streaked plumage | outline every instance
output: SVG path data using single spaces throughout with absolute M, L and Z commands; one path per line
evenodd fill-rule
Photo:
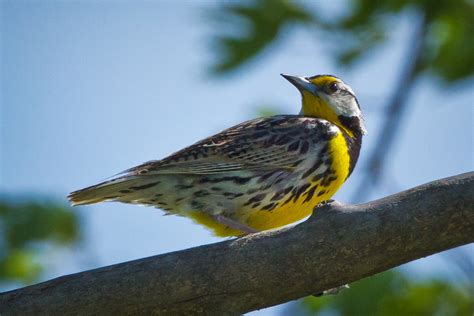
M 237 125 L 175 153 L 161 160 L 151 161 L 130 169 L 115 179 L 71 193 L 69 197 L 74 205 L 90 204 L 105 201 L 113 201 L 156 206 L 168 213 L 189 217 L 210 228 L 219 236 L 240 235 L 244 232 L 264 230 L 282 226 L 299 220 L 310 214 L 315 205 L 331 197 L 352 172 L 358 157 L 363 131 L 361 116 L 349 116 L 345 118 L 336 114 L 337 122 L 331 122 L 325 116 L 285 115 L 254 119 Z M 344 83 L 332 76 L 316 76 L 306 79 L 310 82 L 322 79 Z M 305 114 L 305 96 L 303 91 L 303 114 Z

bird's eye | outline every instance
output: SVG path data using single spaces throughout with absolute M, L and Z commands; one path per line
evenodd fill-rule
M 338 92 L 340 88 L 339 89 L 339 85 L 335 82 L 329 85 L 329 89 L 331 92 L 332 93 Z

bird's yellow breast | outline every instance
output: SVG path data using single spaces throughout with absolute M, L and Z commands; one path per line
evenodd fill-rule
M 346 141 L 342 133 L 338 132 L 333 138 L 328 141 L 328 149 L 330 160 L 329 170 L 331 171 L 331 177 L 316 179 L 313 175 L 304 180 L 302 186 L 306 187 L 298 199 L 291 199 L 286 203 L 282 203 L 271 211 L 247 207 L 237 210 L 233 219 L 259 231 L 271 229 L 287 225 L 300 220 L 310 215 L 317 204 L 331 198 L 345 181 L 349 174 L 350 158 Z M 207 214 L 203 212 L 193 212 L 190 215 L 195 221 L 211 229 L 218 236 L 237 236 L 243 233 L 237 230 L 232 229 L 215 221 Z M 308 200 L 309 193 L 311 195 Z

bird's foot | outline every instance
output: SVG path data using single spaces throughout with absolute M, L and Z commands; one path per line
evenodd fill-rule
M 317 211 L 322 211 L 334 209 L 338 209 L 345 206 L 344 205 L 344 204 L 338 201 L 332 199 L 328 199 L 317 204 L 314 208 L 315 209 L 319 210 Z
M 350 285 L 346 284 L 345 285 L 334 288 L 327 290 L 324 291 L 313 295 L 313 296 L 318 297 L 320 297 L 324 295 L 336 295 L 338 294 L 345 289 L 348 289 Z
M 319 203 L 314 207 L 316 208 L 323 207 L 323 206 L 331 204 L 335 202 L 337 202 L 333 199 L 329 199 L 324 201 L 323 201 Z

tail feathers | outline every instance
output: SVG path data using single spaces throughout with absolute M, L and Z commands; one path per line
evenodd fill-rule
M 107 181 L 79 190 L 72 192 L 67 196 L 73 206 L 91 204 L 107 201 L 120 201 L 132 203 L 134 202 L 131 198 L 133 197 L 135 192 L 155 186 L 160 183 L 154 178 L 148 178 L 136 176 L 126 176 Z

